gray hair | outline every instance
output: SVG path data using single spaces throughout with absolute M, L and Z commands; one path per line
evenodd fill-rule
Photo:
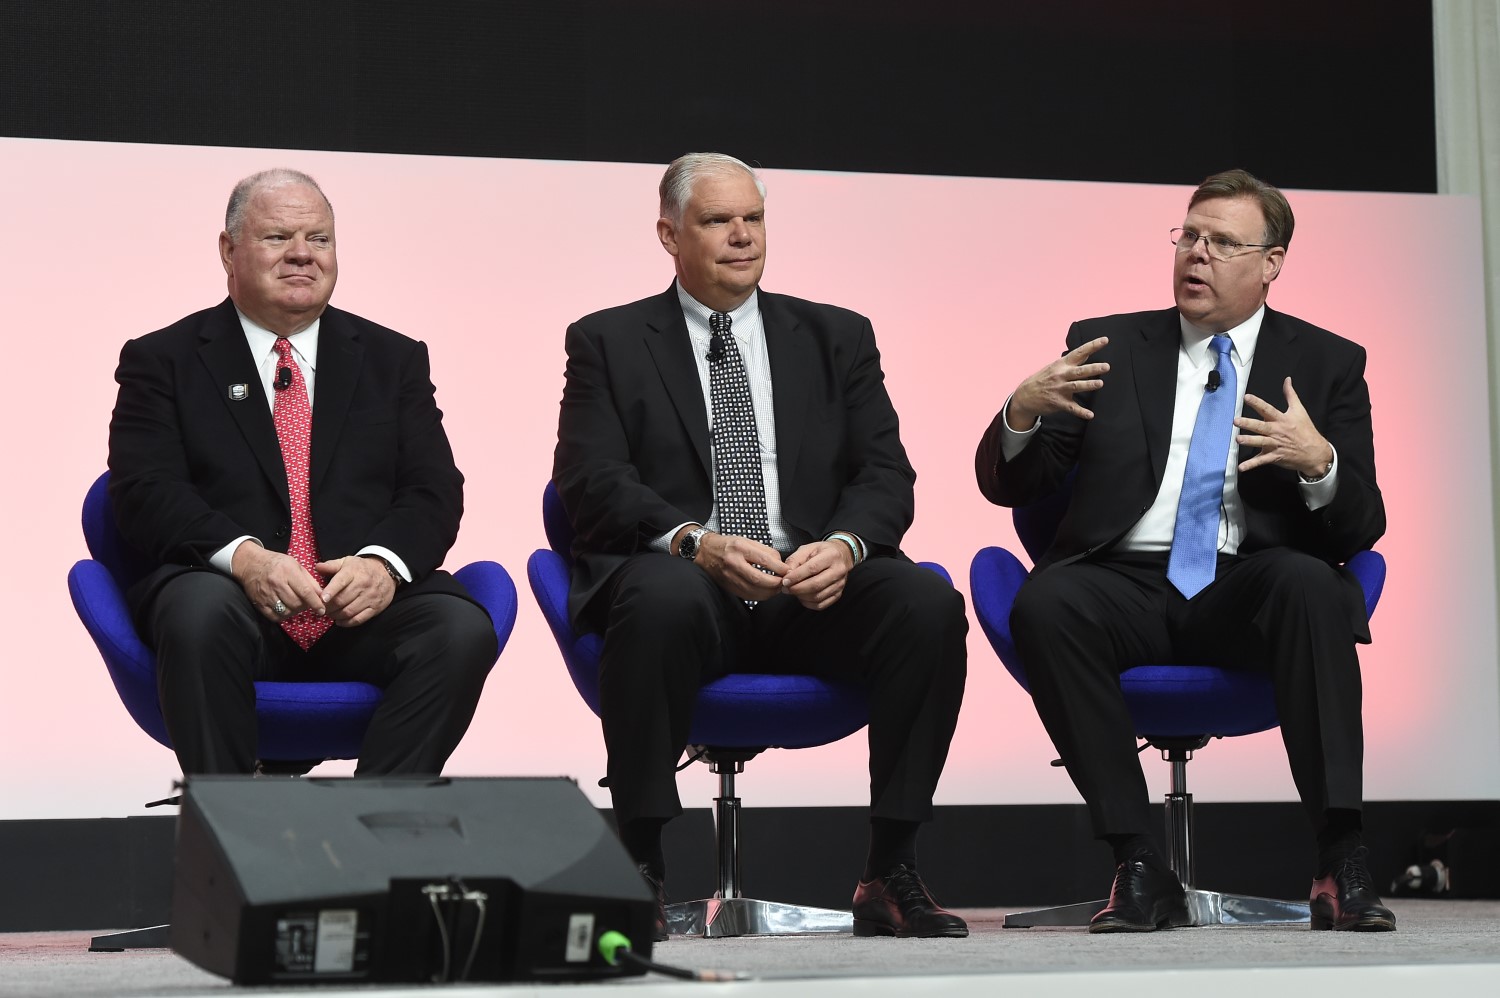
M 1242 169 L 1232 169 L 1208 177 L 1195 189 L 1188 206 L 1189 211 L 1202 201 L 1221 198 L 1228 199 L 1242 198 L 1252 200 L 1260 206 L 1265 221 L 1261 241 L 1285 249 L 1289 247 L 1295 224 L 1293 212 L 1286 198 L 1279 189 L 1259 179 Z
M 659 185 L 660 205 L 660 217 L 679 225 L 682 221 L 684 210 L 698 179 L 711 174 L 723 174 L 738 171 L 748 175 L 753 181 L 761 198 L 766 196 L 766 187 L 752 168 L 740 160 L 726 154 L 711 152 L 686 153 L 672 162 L 668 167 Z
M 287 184 L 296 184 L 306 186 L 316 191 L 327 204 L 331 218 L 333 211 L 331 203 L 316 181 L 306 173 L 288 168 L 273 168 L 250 175 L 236 184 L 229 198 L 225 219 L 225 229 L 231 238 L 237 240 L 242 228 L 247 204 L 259 189 Z

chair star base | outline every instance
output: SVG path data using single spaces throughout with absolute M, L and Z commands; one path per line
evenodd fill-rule
M 88 952 L 122 952 L 126 950 L 169 948 L 168 937 L 171 925 L 158 925 L 92 936 Z
M 1309 902 L 1283 900 L 1194 889 L 1187 889 L 1188 926 L 1227 925 L 1254 925 L 1309 924 Z M 1015 928 L 1085 926 L 1107 903 L 1107 899 L 1007 914 L 1003 921 L 1003 928 Z
M 851 912 L 737 897 L 733 898 L 713 898 L 673 904 L 665 907 L 668 935 L 709 938 L 761 935 L 832 933 L 852 933 L 853 921 Z

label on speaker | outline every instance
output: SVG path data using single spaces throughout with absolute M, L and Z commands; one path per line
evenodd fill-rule
M 574 914 L 569 917 L 567 940 L 565 950 L 565 961 L 570 963 L 587 962 L 591 955 L 595 916 L 591 913 Z
M 353 970 L 357 929 L 357 911 L 353 909 L 329 909 L 319 911 L 318 915 L 316 948 L 313 969 L 315 973 L 329 973 L 348 972 Z

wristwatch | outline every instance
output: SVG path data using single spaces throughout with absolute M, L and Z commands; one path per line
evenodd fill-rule
M 680 540 L 677 555 L 682 558 L 689 561 L 695 560 L 702 537 L 709 532 L 706 527 L 700 525 L 688 531 Z

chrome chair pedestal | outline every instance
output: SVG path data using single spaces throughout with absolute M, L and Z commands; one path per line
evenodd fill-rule
M 727 937 L 750 935 L 804 934 L 852 932 L 851 912 L 746 898 L 740 892 L 739 841 L 740 800 L 735 794 L 734 775 L 743 771 L 745 761 L 759 753 L 758 749 L 708 749 L 702 755 L 719 779 L 719 794 L 715 799 L 717 870 L 717 889 L 713 898 L 672 904 L 666 907 L 667 932 L 672 936 Z
M 1165 800 L 1165 823 L 1169 865 L 1185 888 L 1188 917 L 1187 926 L 1309 924 L 1309 903 L 1209 891 L 1195 888 L 1193 847 L 1194 837 L 1193 798 L 1187 790 L 1186 765 L 1195 750 L 1204 746 L 1211 738 L 1204 737 L 1146 738 L 1147 742 L 1161 751 L 1162 757 L 1171 765 L 1171 785 Z M 1106 899 L 1007 914 L 1002 925 L 1007 928 L 1085 926 L 1107 903 Z

